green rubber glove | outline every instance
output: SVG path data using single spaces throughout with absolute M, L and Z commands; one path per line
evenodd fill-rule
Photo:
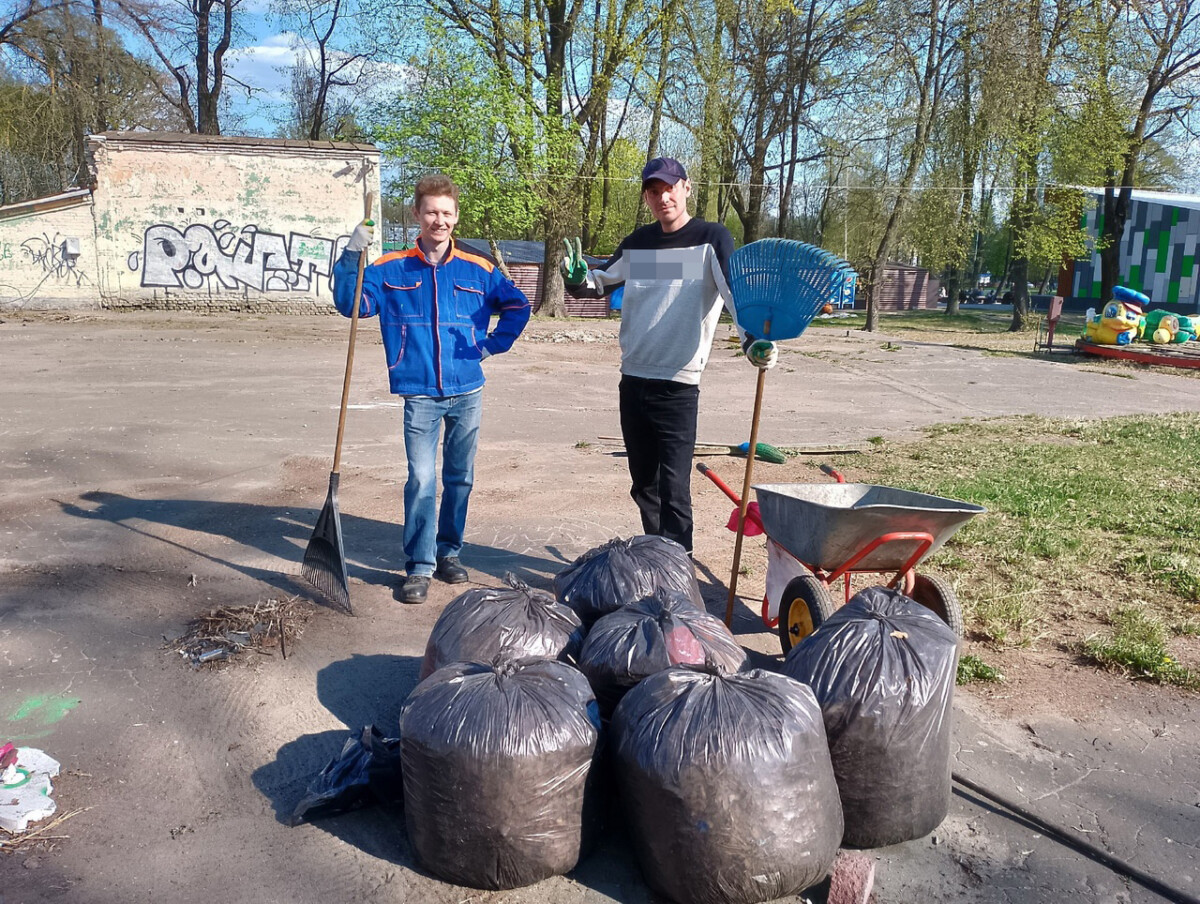
M 762 339 L 751 342 L 746 350 L 746 357 L 754 366 L 764 370 L 773 368 L 777 362 L 778 352 L 776 345 L 772 341 Z
M 577 237 L 573 240 L 564 237 L 565 254 L 561 262 L 560 266 L 565 284 L 569 286 L 578 286 L 586 282 L 588 266 L 582 255 L 581 239 Z

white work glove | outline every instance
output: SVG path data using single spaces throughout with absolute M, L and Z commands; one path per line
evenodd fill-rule
M 367 219 L 355 227 L 346 245 L 346 250 L 357 253 L 361 253 L 369 247 L 374 237 L 374 223 L 372 219 Z
M 749 343 L 745 350 L 746 357 L 753 365 L 761 369 L 770 369 L 776 365 L 778 357 L 778 349 L 773 341 L 759 339 Z

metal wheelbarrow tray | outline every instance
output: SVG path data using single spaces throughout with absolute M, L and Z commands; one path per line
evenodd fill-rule
M 859 553 L 889 534 L 910 532 L 929 535 L 933 542 L 913 563 L 909 560 L 928 540 L 899 538 L 877 545 L 854 563 L 854 570 L 891 571 L 914 567 L 943 545 L 964 523 L 987 509 L 967 502 L 884 486 L 852 483 L 814 484 L 755 484 L 763 527 L 768 536 L 805 565 L 826 571 L 838 571 Z

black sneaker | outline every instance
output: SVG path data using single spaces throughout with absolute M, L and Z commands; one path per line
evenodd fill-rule
M 446 557 L 438 560 L 436 569 L 434 573 L 437 578 L 449 584 L 456 584 L 468 581 L 469 577 L 468 571 L 461 565 L 457 557 Z
M 431 581 L 430 577 L 425 575 L 408 575 L 397 592 L 397 599 L 404 603 L 413 604 L 418 604 L 426 601 L 428 589 Z

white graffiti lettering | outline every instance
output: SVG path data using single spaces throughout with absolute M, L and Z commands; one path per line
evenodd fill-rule
M 191 224 L 182 231 L 168 224 L 155 224 L 145 231 L 142 251 L 130 253 L 127 263 L 131 271 L 141 269 L 141 286 L 195 290 L 218 288 L 239 291 L 320 293 L 322 282 L 330 278 L 336 254 L 349 236 L 332 239 L 292 232 L 289 236 L 259 230 L 256 225 L 247 225 L 238 230 L 225 220 L 216 220 L 213 225 Z

